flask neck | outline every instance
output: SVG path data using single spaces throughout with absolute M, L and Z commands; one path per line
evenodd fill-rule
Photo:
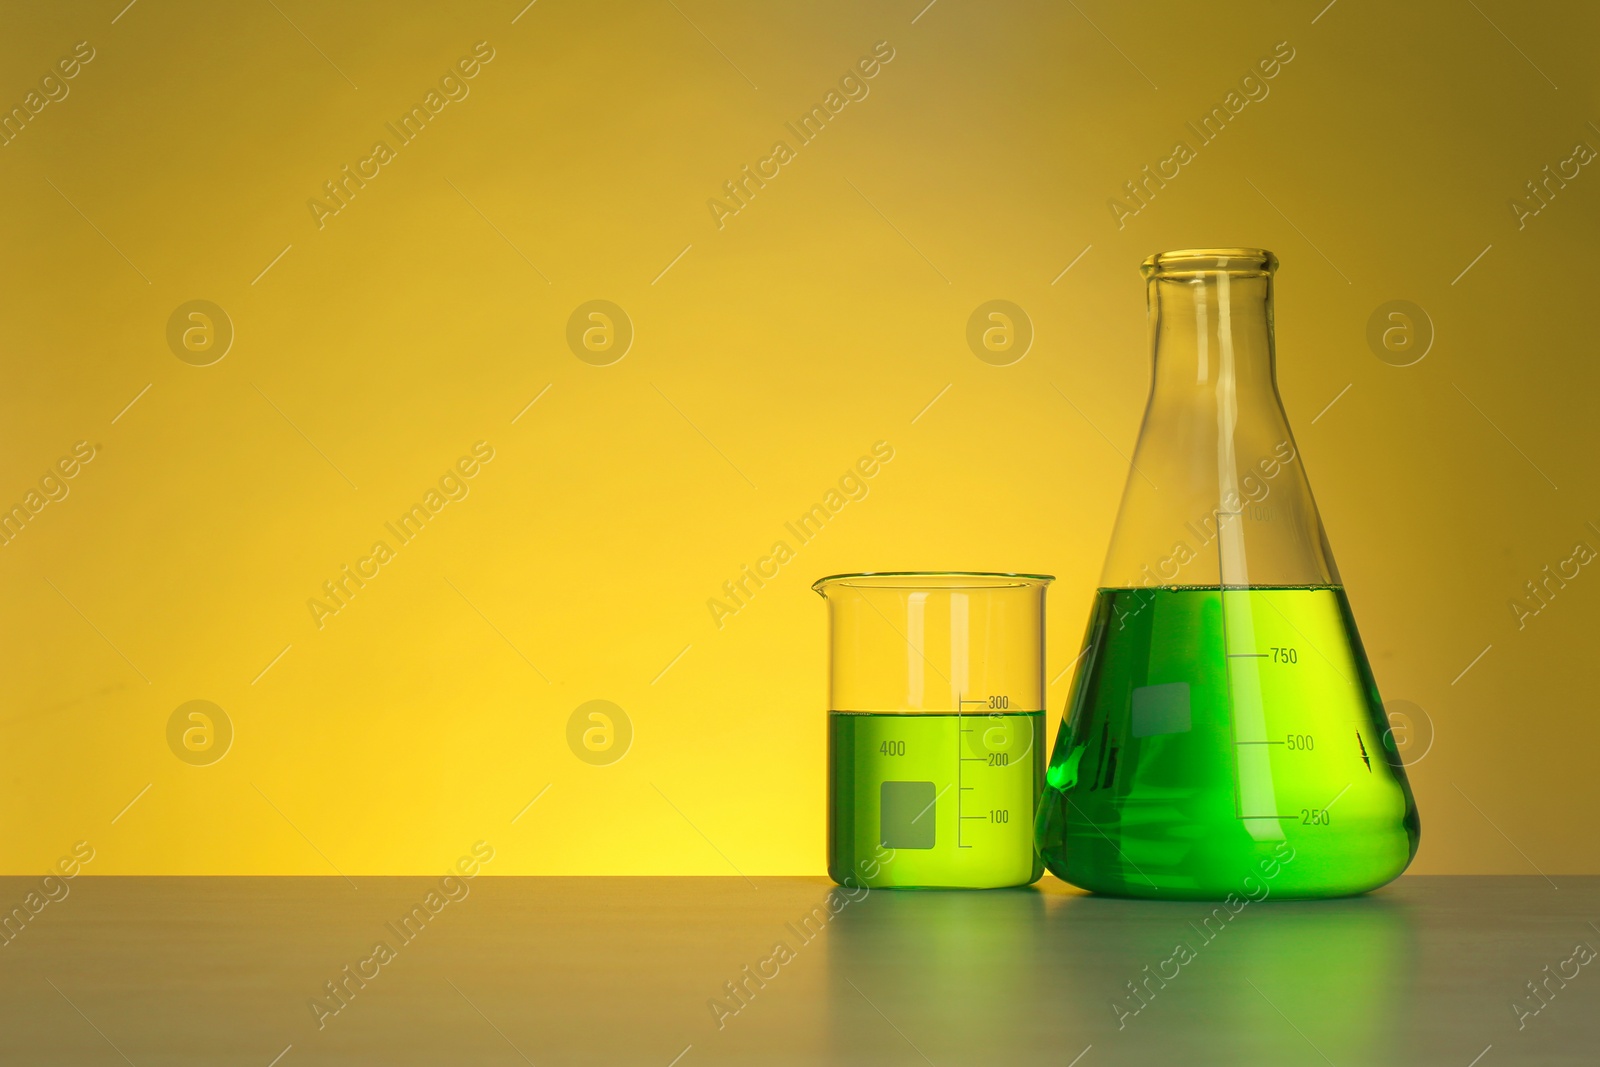
M 1168 586 L 1326 586 L 1339 581 L 1276 385 L 1272 275 L 1277 260 L 1263 250 L 1223 249 L 1163 253 L 1146 262 L 1153 383 L 1101 582 L 1108 588 Z
M 1216 393 L 1219 403 L 1236 394 L 1240 400 L 1277 402 L 1272 322 L 1272 279 L 1270 274 L 1235 274 L 1224 270 L 1175 275 L 1157 275 L 1147 282 L 1153 366 L 1152 403 L 1169 394 L 1179 399 L 1198 389 Z

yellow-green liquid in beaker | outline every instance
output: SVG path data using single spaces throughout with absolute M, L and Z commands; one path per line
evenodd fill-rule
M 1326 897 L 1365 892 L 1396 878 L 1414 857 L 1420 832 L 1416 809 L 1342 588 L 1190 588 L 1100 589 L 1065 724 L 1057 737 L 1038 817 L 1038 845 L 1049 870 L 1078 887 L 1112 895 L 1174 899 L 1219 899 L 1265 885 L 1274 897 Z
M 1029 884 L 1041 876 L 1042 868 L 1033 845 L 1033 824 L 1043 769 L 1043 711 L 961 714 L 889 714 L 835 711 L 829 713 L 829 874 L 840 884 L 878 888 L 968 887 L 989 888 Z

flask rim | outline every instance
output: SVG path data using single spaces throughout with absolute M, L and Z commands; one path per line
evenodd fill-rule
M 1271 276 L 1278 267 L 1278 258 L 1270 251 L 1262 248 L 1240 247 L 1222 247 L 1218 248 L 1194 248 L 1165 251 L 1151 255 L 1141 265 L 1141 273 L 1148 280 L 1158 278 L 1183 278 L 1209 274 L 1222 274 L 1252 276 Z
M 832 587 L 942 591 L 963 590 L 997 590 L 1009 588 L 1042 587 L 1054 581 L 1056 576 L 1010 572 L 949 571 L 892 571 L 844 573 L 826 576 L 815 581 L 811 588 L 824 598 Z

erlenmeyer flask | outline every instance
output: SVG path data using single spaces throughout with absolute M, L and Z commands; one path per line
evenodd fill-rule
M 1153 355 L 1152 388 L 1062 727 L 1054 747 L 1037 821 L 1037 841 L 1044 862 L 1055 875 L 1086 890 L 1125 896 L 1189 899 L 1334 896 L 1370 891 L 1401 874 L 1420 840 L 1418 816 L 1277 390 L 1274 361 L 1271 252 L 1254 249 L 1205 249 L 1160 253 L 1145 262 Z

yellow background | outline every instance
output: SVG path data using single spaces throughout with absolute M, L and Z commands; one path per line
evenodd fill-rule
M 1275 249 L 1281 389 L 1384 696 L 1422 707 L 1437 739 L 1412 775 L 1425 829 L 1415 872 L 1597 872 L 1592 781 L 1600 738 L 1589 676 L 1600 614 L 1600 577 L 1585 570 L 1520 631 L 1507 602 L 1581 539 L 1599 549 L 1591 261 L 1600 179 L 1588 166 L 1520 231 L 1507 201 L 1581 140 L 1600 147 L 1593 45 L 1600 15 L 1575 4 L 1531 18 L 1512 5 L 1313 3 L 1186 6 L 898 4 L 536 3 L 453 4 L 428 14 L 395 5 L 106 3 L 13 10 L 0 50 L 0 100 L 16 104 L 81 39 L 97 55 L 0 155 L 4 346 L 0 499 L 9 507 L 81 439 L 98 454 L 0 555 L 6 677 L 0 727 L 0 871 L 39 872 L 82 838 L 98 850 L 86 873 L 423 873 L 443 870 L 480 838 L 498 849 L 488 873 L 819 873 L 823 867 L 825 619 L 810 580 L 849 569 L 966 568 L 1050 572 L 1050 729 L 1059 715 L 1148 387 L 1141 258 L 1165 248 L 1235 243 Z M 471 487 L 319 631 L 306 604 L 480 439 L 496 450 Z M 880 439 L 896 454 L 828 527 L 719 630 L 705 606 Z M 896 55 L 828 128 L 719 231 L 706 205 L 881 40 Z M 1122 230 L 1106 203 L 1283 40 L 1296 58 Z M 306 205 L 481 40 L 496 58 L 322 230 Z M 1020 304 L 1037 330 L 1031 352 L 1011 367 L 981 363 L 963 339 L 971 310 L 996 297 Z M 1397 369 L 1367 348 L 1367 316 L 1392 298 L 1420 303 L 1438 332 L 1425 360 Z M 610 767 L 582 763 L 566 745 L 568 715 L 591 699 L 613 700 L 632 719 L 632 751 Z M 620 363 L 588 366 L 565 343 L 568 314 L 592 298 L 624 307 L 637 335 Z M 225 308 L 237 337 L 220 363 L 191 367 L 167 348 L 168 315 L 194 298 Z M 220 763 L 190 767 L 167 748 L 168 716 L 194 698 L 225 708 L 236 737 Z

